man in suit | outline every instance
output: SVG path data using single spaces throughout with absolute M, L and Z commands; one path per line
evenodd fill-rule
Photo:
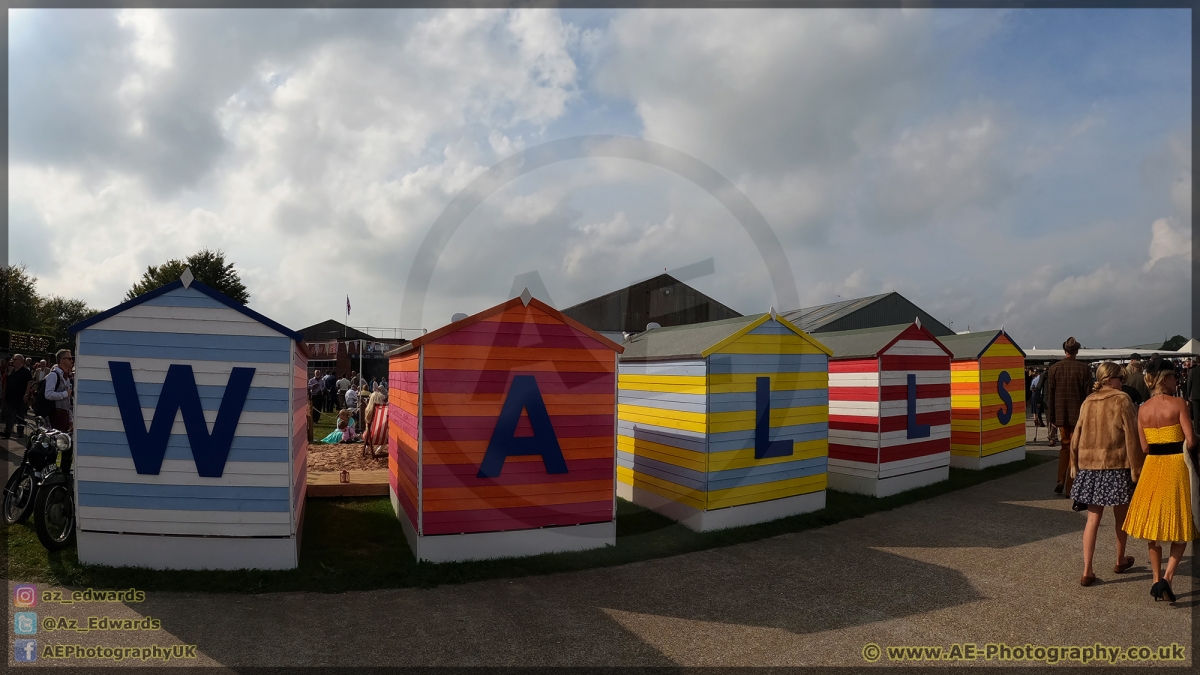
M 1046 413 L 1048 423 L 1058 426 L 1061 440 L 1059 461 L 1055 493 L 1065 496 L 1070 494 L 1072 479 L 1069 474 L 1070 448 L 1074 428 L 1078 420 L 1083 400 L 1089 395 L 1092 382 L 1090 368 L 1075 357 L 1082 346 L 1073 336 L 1063 343 L 1064 358 L 1051 366 L 1047 372 L 1046 390 L 1047 406 Z

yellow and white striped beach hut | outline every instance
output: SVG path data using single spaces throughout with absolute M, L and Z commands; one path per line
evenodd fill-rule
M 774 312 L 686 326 L 655 328 L 626 341 L 618 366 L 618 496 L 678 520 L 696 532 L 756 523 L 824 508 L 827 477 L 828 429 L 828 348 Z

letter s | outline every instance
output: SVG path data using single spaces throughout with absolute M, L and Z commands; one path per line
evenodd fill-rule
M 998 377 L 997 384 L 997 393 L 1005 405 L 1005 408 L 997 411 L 997 418 L 1002 425 L 1006 425 L 1010 422 L 1013 412 L 1013 402 L 1010 394 L 1006 390 L 1004 386 L 1011 382 L 1011 377 L 1008 371 L 1001 371 Z

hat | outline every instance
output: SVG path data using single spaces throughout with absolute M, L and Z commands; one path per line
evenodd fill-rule
M 1137 353 L 1133 353 L 1130 357 L 1130 360 L 1140 360 L 1142 359 L 1141 355 Z
M 1069 337 L 1063 344 L 1063 350 L 1069 354 L 1076 354 L 1081 347 L 1080 343 L 1073 337 Z
M 1174 372 L 1174 366 L 1172 362 L 1156 354 L 1152 356 L 1149 364 L 1146 369 L 1146 373 L 1153 375 L 1163 371 L 1167 371 Z

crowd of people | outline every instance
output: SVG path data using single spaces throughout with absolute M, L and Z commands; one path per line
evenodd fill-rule
M 1055 493 L 1073 500 L 1072 509 L 1088 513 L 1083 535 L 1084 570 L 1079 583 L 1088 587 L 1097 580 L 1093 563 L 1096 540 L 1105 507 L 1112 510 L 1115 522 L 1116 556 L 1113 574 L 1125 573 L 1136 561 L 1126 550 L 1128 536 L 1148 541 L 1149 566 L 1154 580 L 1149 593 L 1156 600 L 1176 600 L 1170 584 L 1188 543 L 1200 537 L 1200 477 L 1197 473 L 1196 440 L 1200 432 L 1200 375 L 1192 358 L 1180 363 L 1154 354 L 1147 362 L 1135 353 L 1125 365 L 1110 361 L 1088 365 L 1076 359 L 1080 344 L 1072 337 L 1063 344 L 1064 358 L 1048 368 L 1027 372 L 1027 385 L 1036 427 L 1047 426 L 1051 445 L 1060 445 Z M 1162 570 L 1163 542 L 1170 547 L 1166 570 Z
M 15 438 L 20 439 L 24 438 L 29 412 L 45 419 L 50 426 L 61 431 L 71 431 L 71 402 L 74 392 L 72 378 L 74 370 L 74 358 L 70 349 L 63 349 L 56 352 L 54 365 L 50 366 L 45 359 L 34 361 L 21 354 L 15 354 L 10 358 L 0 360 L 0 417 L 5 427 L 0 437 L 5 439 Z
M 364 453 L 376 458 L 382 450 L 386 454 L 386 417 L 387 389 L 386 382 L 375 379 L 368 381 L 354 370 L 337 378 L 332 371 L 323 374 L 318 369 L 308 381 L 310 426 L 317 421 L 322 413 L 336 414 L 335 429 L 316 443 L 331 444 L 362 442 Z

